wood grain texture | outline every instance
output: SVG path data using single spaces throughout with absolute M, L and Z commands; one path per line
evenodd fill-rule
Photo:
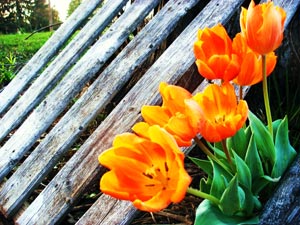
M 106 195 L 101 195 L 95 203 L 93 204 L 97 206 L 98 207 L 93 207 L 75 224 L 78 225 L 90 225 L 113 224 L 128 224 L 132 219 L 136 213 L 137 211 L 132 205 L 132 203 L 127 201 L 122 201 L 114 199 Z M 107 214 L 108 210 L 111 213 Z M 123 211 L 125 212 L 123 213 L 119 213 Z
M 284 225 L 282 224 L 289 225 L 300 224 L 300 159 L 299 154 L 296 159 L 286 173 L 280 182 L 278 188 L 274 192 L 271 199 L 267 202 L 263 209 L 263 211 L 260 217 L 260 225 L 270 225 L 268 224 L 277 225 Z
M 96 41 L 96 39 L 126 3 L 122 0 L 111 0 L 106 3 L 97 13 L 62 51 L 41 74 L 27 90 L 1 119 L 0 122 L 0 142 L 10 132 L 21 123 L 30 111 L 39 104 L 44 97 L 62 77 L 75 63 L 81 55 L 81 53 L 87 49 L 91 43 Z
M 140 24 L 146 15 L 160 2 L 156 0 L 154 1 L 137 1 L 121 15 L 119 19 L 113 24 L 72 68 L 63 79 L 30 115 L 6 143 L 2 147 L 0 150 L 0 154 L 3 156 L 0 160 L 0 180 L 2 180 L 35 142 L 39 137 L 51 124 L 67 106 L 72 98 L 81 90 L 86 83 L 88 81 L 93 77 L 109 58 L 128 37 L 131 32 Z
M 24 201 L 31 191 L 52 168 L 60 157 L 76 139 L 81 132 L 85 129 L 90 121 L 109 103 L 113 96 L 117 94 L 120 89 L 133 75 L 134 70 L 140 66 L 162 41 L 164 41 L 177 24 L 178 21 L 187 13 L 188 9 L 193 7 L 197 2 L 197 0 L 190 1 L 176 0 L 171 2 L 154 17 L 138 34 L 108 67 L 101 73 L 99 77 L 83 96 L 74 105 L 43 140 L 30 155 L 26 160 L 2 187 L 0 193 L 0 204 L 6 215 L 10 215 Z
M 25 211 L 16 221 L 20 224 L 29 224 L 38 221 L 43 223 L 45 216 L 53 217 L 68 209 L 92 180 L 100 173 L 100 167 L 97 160 L 97 156 L 103 151 L 111 146 L 112 141 L 115 135 L 128 130 L 136 121 L 140 119 L 139 111 L 141 106 L 145 104 L 155 104 L 159 98 L 157 90 L 160 82 L 165 81 L 171 83 L 175 83 L 180 77 L 194 62 L 194 58 L 192 49 L 193 41 L 199 27 L 211 26 L 218 22 L 225 23 L 234 12 L 240 5 L 243 1 L 228 1 L 228 4 L 219 5 L 217 1 L 211 1 L 184 31 L 173 43 L 138 82 L 100 125 L 98 128 L 82 146 L 31 205 Z M 129 207 L 123 207 L 118 209 L 121 214 L 127 213 Z M 108 210 L 105 214 L 107 214 L 107 219 L 111 218 Z M 118 203 L 113 207 L 119 207 Z M 112 84 L 108 83 L 104 86 Z
M 31 59 L 21 70 L 0 94 L 0 116 L 10 105 L 29 84 L 32 80 L 38 76 L 38 74 L 41 70 L 51 59 L 58 51 L 61 47 L 69 38 L 73 33 L 81 24 L 94 10 L 103 0 L 91 0 L 84 3 L 79 6 L 65 23 L 62 24 L 59 28 Z

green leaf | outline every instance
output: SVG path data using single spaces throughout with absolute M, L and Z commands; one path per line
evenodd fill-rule
M 250 190 L 251 190 L 252 182 L 252 178 L 249 167 L 247 165 L 243 160 L 243 159 L 240 158 L 237 153 L 233 152 L 236 165 L 237 172 L 238 178 L 239 183 L 240 183 L 244 186 Z
M 204 192 L 205 193 L 210 193 L 212 181 L 212 180 L 210 177 L 206 179 L 205 178 L 201 178 L 200 183 L 200 191 Z
M 241 187 L 242 191 L 243 190 L 245 197 L 243 202 L 241 202 L 241 213 L 244 215 L 248 215 L 246 216 L 253 215 L 253 210 L 255 206 L 257 201 L 258 201 L 257 197 L 254 196 L 251 190 L 245 187 Z
M 274 166 L 275 158 L 275 147 L 271 135 L 266 127 L 254 114 L 249 111 L 249 116 L 250 126 L 260 155 L 262 159 L 263 163 L 266 167 L 266 170 L 272 170 L 268 167 L 269 163 Z
M 215 142 L 213 147 L 217 148 L 218 149 L 222 149 L 222 143 L 220 142 Z
M 208 142 L 208 146 L 212 149 L 217 157 L 218 158 L 222 161 L 222 159 L 226 160 L 227 161 L 226 155 L 225 154 L 222 149 L 222 146 L 218 144 L 220 144 L 220 141 L 219 143 L 215 143 L 214 146 L 212 145 Z
M 273 178 L 269 176 L 265 175 L 261 177 L 258 177 L 260 178 L 254 180 L 252 184 L 253 184 L 253 188 L 252 189 L 254 194 L 257 195 L 267 186 L 271 184 L 277 183 L 280 179 L 280 177 L 276 178 Z
M 263 166 L 260 158 L 258 152 L 257 147 L 255 143 L 253 135 L 252 135 L 250 139 L 247 151 L 245 158 L 245 161 L 249 169 L 252 176 L 252 181 L 253 181 L 258 178 L 263 176 L 264 175 Z M 255 190 L 254 191 L 255 193 Z
M 210 177 L 213 177 L 213 167 L 210 161 L 208 160 L 204 160 L 197 158 L 193 157 L 189 157 L 190 160 L 194 163 L 201 169 Z
M 275 161 L 271 176 L 276 178 L 281 176 L 295 157 L 297 153 L 291 145 L 289 141 L 288 130 L 288 124 L 287 117 L 285 117 L 281 122 L 279 125 L 277 129 L 275 141 L 275 153 L 276 153 L 275 157 Z
M 237 176 L 238 175 L 234 176 L 232 180 L 230 181 L 228 186 L 223 193 L 222 197 L 221 197 L 219 206 L 222 212 L 227 215 L 233 215 L 239 211 L 241 207 L 241 198 L 238 187 L 238 180 Z
M 222 213 L 219 208 L 214 205 L 208 200 L 205 200 L 201 202 L 201 203 L 198 207 L 196 213 L 195 225 L 247 225 L 258 224 L 259 220 L 258 216 L 252 217 L 253 218 L 234 216 L 227 216 Z
M 252 131 L 250 126 L 249 126 L 247 127 L 246 127 L 244 131 L 245 131 L 246 141 L 248 144 L 250 140 L 250 139 L 252 136 Z
M 272 125 L 273 127 L 273 133 L 274 137 L 273 138 L 275 139 L 277 132 L 278 128 L 282 121 L 282 119 L 278 119 L 278 120 L 273 121 Z
M 213 166 L 213 177 L 210 193 L 212 195 L 218 199 L 221 197 L 228 184 L 228 183 L 232 178 L 232 176 L 225 170 L 219 165 L 213 161 L 211 161 L 211 162 Z
M 227 139 L 227 143 L 228 149 L 232 149 L 234 151 L 243 159 L 245 158 L 247 148 L 248 144 L 246 135 L 244 129 L 240 129 L 233 137 Z

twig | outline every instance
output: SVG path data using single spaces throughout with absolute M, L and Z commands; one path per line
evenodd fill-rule
M 192 225 L 193 223 L 193 222 L 189 220 L 184 216 L 174 214 L 162 211 L 157 212 L 153 213 L 161 216 L 169 217 L 173 219 L 177 220 L 181 222 L 185 222 L 183 223 L 187 225 Z
M 28 36 L 24 39 L 26 40 L 34 34 L 41 31 L 42 30 L 47 29 L 47 28 L 59 25 L 60 25 L 64 22 L 60 22 L 58 23 L 52 24 L 41 28 L 34 31 Z

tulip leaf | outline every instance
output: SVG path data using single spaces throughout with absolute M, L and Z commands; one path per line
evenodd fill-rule
M 272 125 L 273 127 L 273 133 L 275 139 L 276 137 L 276 136 L 278 128 L 282 121 L 282 119 L 278 119 L 278 120 L 273 121 Z
M 260 158 L 258 152 L 257 148 L 253 135 L 252 135 L 250 139 L 247 151 L 245 158 L 245 161 L 249 169 L 252 176 L 252 179 L 253 181 L 258 178 L 264 175 L 263 166 Z
M 195 225 L 243 225 L 247 225 L 258 224 L 259 220 L 258 216 L 252 217 L 252 218 L 236 216 L 228 216 L 222 213 L 220 209 L 216 206 L 212 204 L 209 200 L 203 200 L 199 206 L 198 207 L 196 213 Z M 227 206 L 229 207 L 232 205 L 230 204 Z
M 210 193 L 212 180 L 209 176 L 207 179 L 203 178 L 201 178 L 200 183 L 200 190 L 205 193 Z
M 221 159 L 225 159 L 227 161 L 226 155 L 225 154 L 222 149 L 222 145 L 220 145 L 219 141 L 217 144 L 216 142 L 214 146 L 209 143 L 208 144 L 208 145 L 214 152 L 217 157 L 218 158 L 222 161 Z
M 210 161 L 208 160 L 204 160 L 197 158 L 193 157 L 189 157 L 190 160 L 206 173 L 209 177 L 213 177 L 213 167 Z
M 266 168 L 267 172 L 272 170 L 268 166 L 270 162 L 272 166 L 273 164 L 274 166 L 275 158 L 275 148 L 272 137 L 265 125 L 252 113 L 249 110 L 249 117 L 250 125 L 258 150 L 263 161 L 263 164 Z
M 289 141 L 288 128 L 288 124 L 287 117 L 285 117 L 278 126 L 275 139 L 275 148 L 276 154 L 275 163 L 272 172 L 272 177 L 278 177 L 282 176 L 282 175 L 287 168 L 291 162 L 295 157 L 297 153 L 293 147 L 291 145 Z
M 222 198 L 221 196 L 219 207 L 220 207 L 222 212 L 227 215 L 233 215 L 239 211 L 241 207 L 240 200 L 241 202 L 240 197 L 241 199 L 240 192 L 238 186 L 238 180 L 237 176 L 238 175 L 234 176 L 232 180 L 230 181 L 228 186 L 223 193 Z
M 251 190 L 252 182 L 252 178 L 250 170 L 246 163 L 239 157 L 237 153 L 233 152 L 236 165 L 237 174 L 239 183 L 243 184 L 242 185 L 250 190 Z
M 271 185 L 278 182 L 280 179 L 280 177 L 276 178 L 273 178 L 269 176 L 265 175 L 259 178 L 254 180 L 252 184 L 253 184 L 252 191 L 253 189 L 253 194 L 259 194 L 267 185 Z
M 239 156 L 240 157 L 243 159 L 245 158 L 247 147 L 248 146 L 247 139 L 244 129 L 240 129 L 233 137 L 227 139 L 227 144 L 229 149 L 231 149 L 236 152 Z
M 248 144 L 252 135 L 252 131 L 250 126 L 249 126 L 244 129 L 244 130 L 246 138 L 246 141 Z
M 215 142 L 214 145 L 214 147 L 218 149 L 222 149 L 222 143 L 220 142 Z
M 227 186 L 229 181 L 230 181 L 232 176 L 228 174 L 229 173 L 225 170 L 219 165 L 213 161 L 211 161 L 211 162 L 213 166 L 213 175 L 211 188 L 210 193 L 210 195 L 212 195 L 219 200 L 222 195 Z
M 257 198 L 257 197 L 253 195 L 252 191 L 248 188 L 244 187 L 241 187 L 245 195 L 244 201 L 242 202 L 241 203 L 241 213 L 242 213 L 247 216 L 252 215 L 254 207 L 258 204 L 256 203 L 258 200 L 260 207 L 261 205 L 261 204 Z

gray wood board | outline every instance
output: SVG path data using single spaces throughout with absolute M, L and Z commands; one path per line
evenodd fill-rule
M 144 29 L 139 32 L 138 34 L 108 67 L 102 72 L 98 78 L 89 89 L 75 104 L 69 111 L 58 123 L 37 147 L 3 186 L 0 192 L 0 204 L 3 210 L 8 215 L 18 207 L 32 190 L 55 164 L 59 158 L 76 139 L 76 138 L 87 126 L 91 119 L 95 117 L 99 111 L 109 103 L 111 99 L 132 76 L 135 69 L 139 67 L 156 48 L 170 33 L 175 27 L 178 21 L 187 13 L 189 9 L 197 3 L 197 0 L 189 1 L 178 0 L 172 1 L 155 16 Z
M 173 43 L 139 81 L 100 125 L 98 128 L 67 163 L 43 191 L 16 221 L 20 224 L 34 223 L 37 221 L 42 224 L 49 222 L 49 219 L 61 214 L 68 209 L 92 180 L 99 175 L 100 169 L 97 158 L 100 153 L 111 146 L 112 141 L 115 135 L 129 130 L 132 125 L 140 119 L 139 111 L 141 106 L 145 104 L 155 104 L 159 98 L 157 89 L 160 82 L 165 81 L 171 83 L 175 83 L 188 69 L 194 62 L 194 58 L 192 49 L 198 28 L 203 28 L 206 26 L 212 26 L 219 22 L 223 23 L 227 22 L 232 15 L 242 3 L 242 1 L 227 1 L 226 4 L 219 4 L 219 1 L 211 1 L 207 6 Z M 117 213 L 119 219 L 131 209 L 126 203 L 125 207 L 119 208 L 119 213 Z M 107 215 L 101 224 L 108 224 L 107 221 L 114 225 L 113 220 L 118 218 L 112 218 L 109 213 L 110 209 L 105 214 Z M 113 206 L 117 207 L 118 203 Z
M 99 6 L 102 0 L 91 0 L 87 2 L 84 2 L 77 8 L 66 22 L 62 24 L 59 28 L 50 38 L 38 51 L 13 79 L 4 89 L 0 94 L 0 116 L 10 105 L 29 84 L 33 79 L 37 77 L 42 68 L 47 64 L 69 38 L 73 33 L 90 14 L 94 11 L 97 6 Z
M 2 147 L 0 150 L 0 154 L 3 156 L 0 160 L 0 180 L 2 180 L 24 155 L 40 136 L 52 123 L 67 106 L 72 99 L 83 87 L 91 78 L 95 76 L 98 71 L 104 64 L 128 37 L 130 33 L 134 30 L 157 4 L 160 1 L 156 0 L 154 1 L 135 1 L 118 19 L 100 38 L 72 68 L 63 79 L 31 114 Z
M 125 4 L 124 0 L 110 0 L 103 6 L 101 8 L 97 13 L 80 31 L 74 38 L 39 76 L 20 98 L 17 101 L 5 114 L 0 121 L 0 140 L 6 137 L 8 133 L 12 131 L 16 127 L 23 121 L 31 110 L 38 105 L 45 96 L 63 76 L 75 63 L 81 55 L 81 53 L 87 49 L 91 43 L 96 41 L 96 39 L 99 35 L 111 21 Z

